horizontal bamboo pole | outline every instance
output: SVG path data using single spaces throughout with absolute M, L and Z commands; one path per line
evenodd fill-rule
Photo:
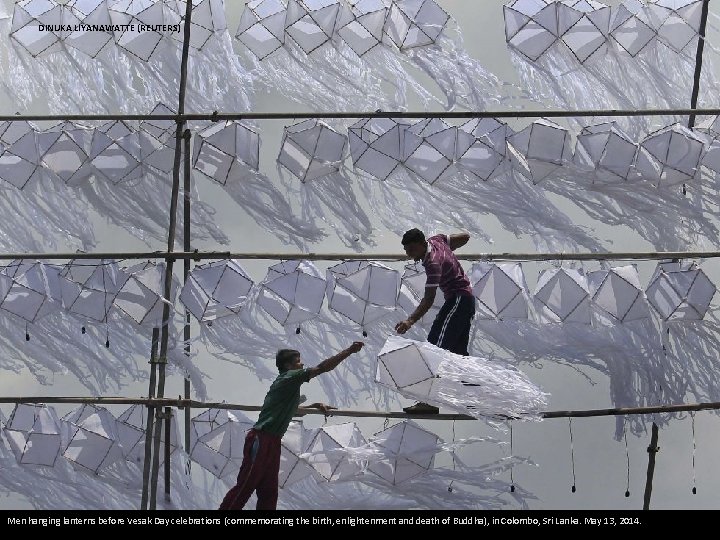
M 52 115 L 0 115 L 0 121 L 65 121 L 154 120 L 191 121 L 260 120 L 341 119 L 380 118 L 413 119 L 435 118 L 458 119 L 486 118 L 591 117 L 625 117 L 670 115 L 675 116 L 708 115 L 720 115 L 720 108 L 668 108 L 666 109 L 591 109 L 569 110 L 529 110 L 463 111 L 387 111 L 311 112 L 252 112 L 164 114 L 78 114 Z
M 0 403 L 9 404 L 22 403 L 45 404 L 92 404 L 107 405 L 150 404 L 155 407 L 200 408 L 210 408 L 247 411 L 260 411 L 263 407 L 254 405 L 231 404 L 223 402 L 207 402 L 178 398 L 85 397 L 50 396 L 35 396 L 31 397 L 0 397 Z M 615 408 L 580 410 L 548 411 L 541 413 L 542 418 L 549 419 L 556 418 L 618 416 L 684 412 L 720 409 L 720 402 L 704 402 L 704 403 Z M 331 411 L 330 416 L 353 417 L 406 418 L 441 420 L 475 420 L 472 416 L 461 414 L 433 414 L 419 415 L 400 412 L 367 411 L 357 410 L 337 409 Z M 311 414 L 319 415 L 325 413 L 315 408 L 300 407 L 296 416 Z M 509 420 L 513 418 L 502 417 Z
M 268 253 L 237 253 L 225 251 L 183 252 L 156 252 L 106 252 L 84 253 L 26 253 L 0 254 L 0 260 L 25 260 L 29 259 L 52 260 L 68 260 L 109 259 L 113 260 L 134 259 L 169 259 L 178 260 L 189 259 L 197 261 L 216 259 L 279 260 L 293 260 L 302 259 L 320 261 L 364 260 L 381 261 L 409 261 L 408 255 L 396 253 Z M 577 261 L 695 259 L 716 258 L 720 257 L 720 251 L 670 251 L 666 252 L 591 252 L 577 253 L 567 252 L 545 253 L 455 253 L 460 260 L 496 261 L 551 261 L 570 260 Z

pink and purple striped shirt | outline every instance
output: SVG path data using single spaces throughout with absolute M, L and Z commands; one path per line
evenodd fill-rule
M 446 299 L 458 295 L 472 296 L 472 289 L 469 281 L 460 263 L 450 247 L 448 235 L 439 234 L 428 238 L 428 250 L 422 262 L 426 273 L 426 288 L 439 287 Z

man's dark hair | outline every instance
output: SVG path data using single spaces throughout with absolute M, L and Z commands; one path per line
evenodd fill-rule
M 282 349 L 277 352 L 276 357 L 276 366 L 280 373 L 284 372 L 288 370 L 288 365 L 296 360 L 296 358 L 300 357 L 300 352 L 296 350 L 290 349 Z
M 425 241 L 425 236 L 423 232 L 416 228 L 413 228 L 404 233 L 402 240 L 402 245 L 404 246 L 411 243 L 416 243 L 420 242 L 421 243 Z

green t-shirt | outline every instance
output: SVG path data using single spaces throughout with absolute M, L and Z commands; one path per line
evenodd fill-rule
M 271 386 L 265 398 L 258 420 L 254 426 L 255 429 L 274 434 L 280 437 L 284 435 L 300 403 L 300 388 L 302 384 L 310 380 L 309 369 L 296 369 L 280 373 Z

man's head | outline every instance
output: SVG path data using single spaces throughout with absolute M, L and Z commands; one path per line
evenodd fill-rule
M 291 349 L 280 349 L 276 355 L 276 365 L 280 373 L 294 369 L 302 369 L 303 365 L 301 361 L 301 356 L 299 351 Z
M 406 254 L 415 261 L 419 261 L 424 257 L 427 250 L 427 244 L 424 233 L 416 228 L 406 231 L 402 238 L 402 244 L 404 247 Z

